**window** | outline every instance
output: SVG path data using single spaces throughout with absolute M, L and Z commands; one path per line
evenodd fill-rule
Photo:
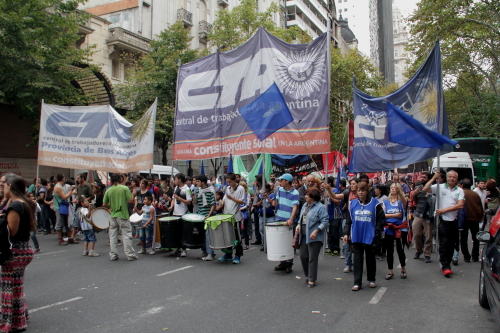
M 344 12 L 347 12 L 347 8 L 344 8 Z
M 113 24 L 119 23 L 120 21 L 120 14 L 114 14 L 116 15 L 111 15 L 109 19 L 109 21 Z
M 112 77 L 115 79 L 120 80 L 120 61 L 117 59 L 113 59 L 112 62 Z
M 398 51 L 396 48 L 394 51 L 394 56 L 397 57 L 398 55 Z
M 341 3 L 342 1 L 343 0 L 338 0 L 338 3 Z

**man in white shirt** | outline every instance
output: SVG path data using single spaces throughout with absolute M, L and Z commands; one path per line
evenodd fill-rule
M 463 208 L 465 199 L 463 190 L 456 185 L 458 182 L 458 172 L 451 170 L 447 172 L 446 182 L 439 186 L 439 194 L 437 186 L 431 184 L 440 177 L 440 173 L 436 172 L 431 180 L 427 182 L 422 191 L 431 193 L 437 196 L 435 214 L 438 227 L 439 249 L 440 260 L 441 268 L 445 277 L 449 277 L 452 273 L 450 266 L 454 251 L 454 246 L 458 238 L 458 224 L 457 220 L 458 210 Z M 439 207 L 436 206 L 439 201 Z
M 181 217 L 185 214 L 189 213 L 189 206 L 192 205 L 192 194 L 190 189 L 186 184 L 186 178 L 184 174 L 179 173 L 174 176 L 174 182 L 176 186 L 174 190 L 173 200 L 171 201 L 171 205 L 169 211 L 173 211 L 173 216 Z M 171 252 L 170 255 L 177 255 L 180 253 L 181 258 L 187 256 L 186 248 L 183 247 L 182 250 L 178 249 Z
M 477 193 L 480 196 L 482 204 L 483 204 L 483 209 L 484 209 L 486 202 L 487 193 L 486 189 L 486 185 L 485 181 L 481 180 L 477 182 L 477 186 L 473 191 Z

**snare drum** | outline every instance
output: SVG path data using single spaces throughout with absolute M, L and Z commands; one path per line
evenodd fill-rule
M 202 215 L 189 213 L 182 216 L 182 231 L 183 229 L 182 238 L 182 242 L 183 246 L 193 249 L 200 248 L 202 247 L 205 239 L 205 231 L 204 227 L 205 217 Z
M 178 248 L 182 246 L 181 242 L 182 236 L 181 217 L 172 216 L 170 217 L 163 217 L 159 219 L 160 230 L 161 238 L 161 247 L 165 249 Z
M 94 227 L 94 231 L 99 232 L 109 228 L 110 224 L 110 211 L 107 209 L 103 207 L 99 207 L 92 211 L 91 220 L 87 221 Z
M 137 228 L 140 227 L 140 224 L 142 220 L 142 215 L 137 214 L 139 213 L 133 213 L 129 218 L 130 223 L 135 227 Z
M 292 226 L 288 226 L 285 222 L 276 222 L 272 223 L 267 223 L 265 227 L 266 236 L 265 238 L 267 246 L 267 257 L 269 261 L 282 261 L 286 260 L 293 259 L 294 255 L 294 248 L 292 247 L 293 231 Z
M 235 217 L 233 215 L 226 214 L 222 215 L 211 216 L 204 221 L 206 223 L 210 241 L 210 248 L 215 249 L 222 249 L 227 248 L 233 246 L 236 239 L 235 235 L 234 226 L 236 223 Z

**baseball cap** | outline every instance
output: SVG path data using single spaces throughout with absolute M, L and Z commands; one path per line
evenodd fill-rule
M 279 181 L 279 179 L 283 179 L 291 182 L 293 181 L 293 176 L 290 174 L 286 173 L 277 178 Z

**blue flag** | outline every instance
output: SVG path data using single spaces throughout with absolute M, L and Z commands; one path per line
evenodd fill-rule
M 273 83 L 267 90 L 256 99 L 238 110 L 246 122 L 258 138 L 262 141 L 275 132 L 293 121 L 293 118 L 283 97 L 276 83 Z
M 202 159 L 202 162 L 200 170 L 200 174 L 203 175 L 205 174 L 204 166 L 204 162 Z
M 405 165 L 429 159 L 436 156 L 436 150 L 432 148 L 425 148 L 406 146 L 391 141 L 389 135 L 390 122 L 387 115 L 385 102 L 390 102 L 405 113 L 423 124 L 432 131 L 449 137 L 447 120 L 443 97 L 441 64 L 439 43 L 437 42 L 424 63 L 412 78 L 394 93 L 383 97 L 373 97 L 366 94 L 354 87 L 354 145 L 349 170 L 354 173 L 363 172 L 372 172 L 390 170 Z M 444 153 L 451 151 L 451 146 L 447 144 L 440 149 Z
M 340 191 L 340 186 L 341 172 L 341 168 L 338 168 L 337 177 L 335 185 L 335 188 L 338 190 L 336 191 Z
M 233 172 L 233 161 L 232 154 L 230 154 L 229 160 L 228 164 L 227 173 L 232 172 Z
M 420 122 L 399 109 L 389 102 L 388 101 L 386 107 L 387 113 L 389 138 L 391 142 L 398 143 L 402 145 L 413 147 L 430 148 L 440 149 L 442 145 L 447 144 L 455 145 L 458 143 L 445 136 L 431 130 Z

